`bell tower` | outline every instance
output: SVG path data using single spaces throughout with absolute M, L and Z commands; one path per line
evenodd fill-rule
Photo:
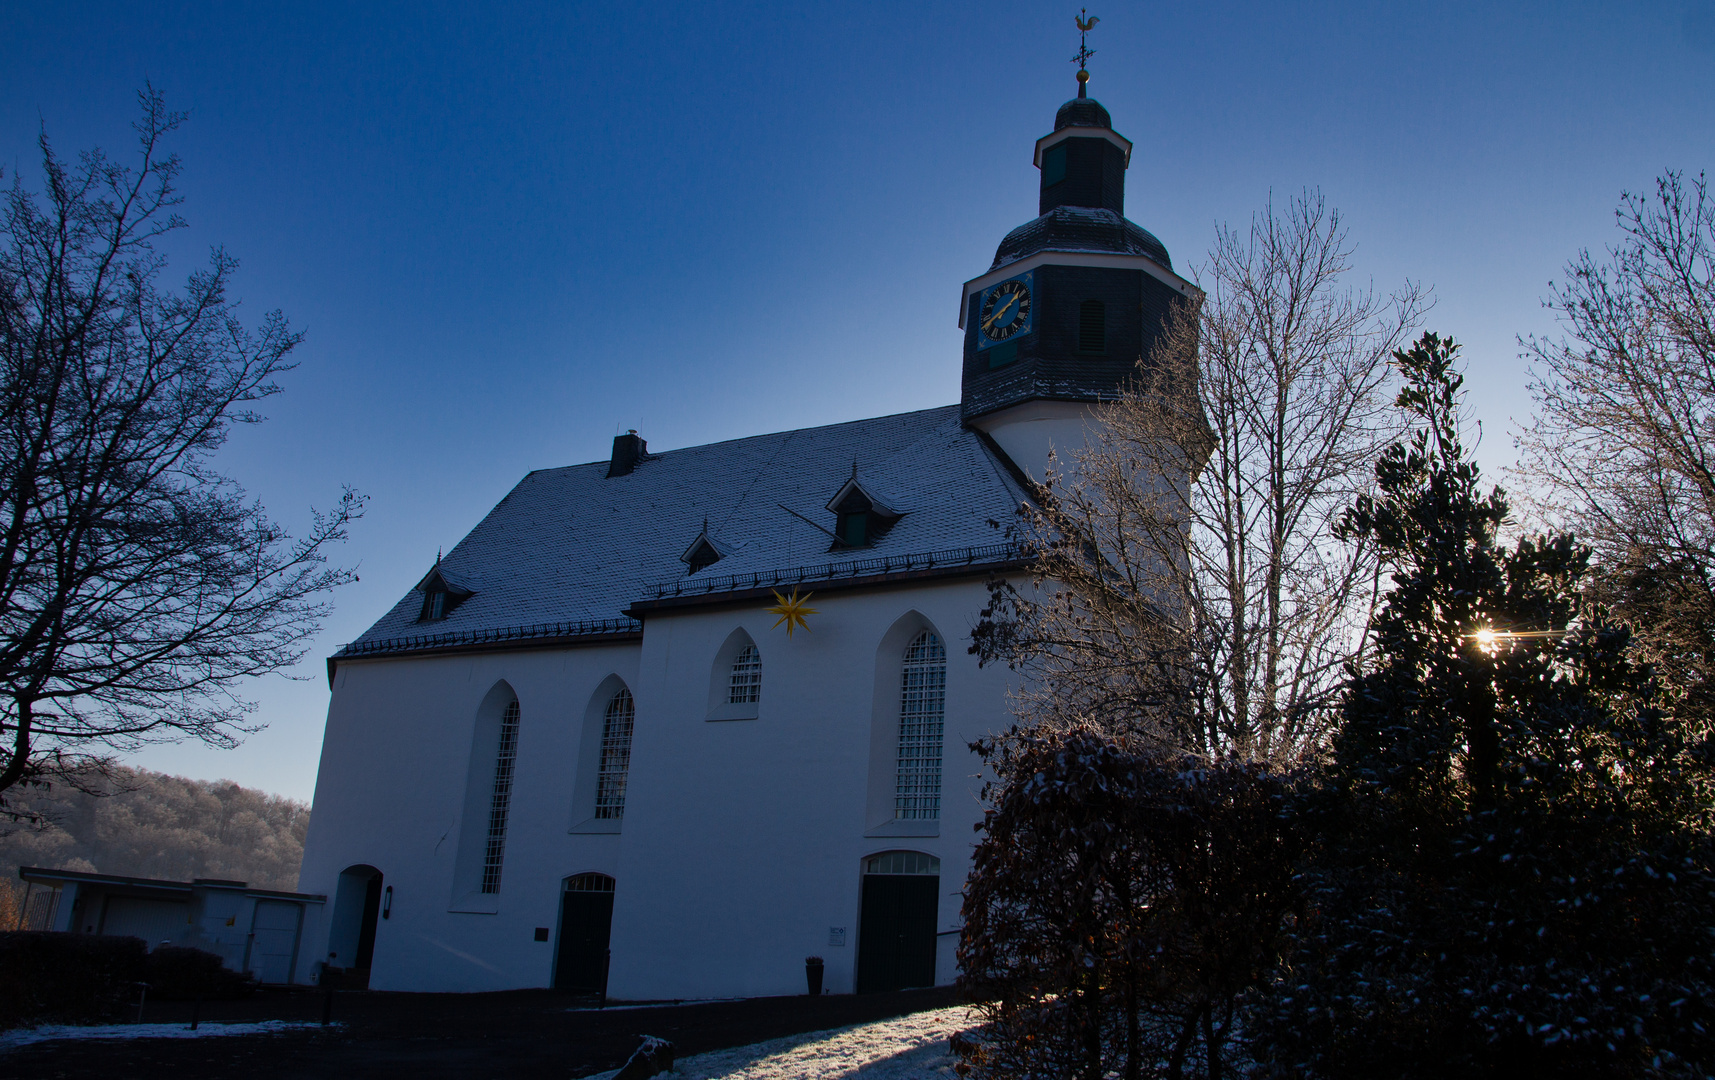
M 1079 49 L 1078 96 L 1059 107 L 1052 132 L 1036 141 L 1033 165 L 1040 170 L 1039 216 L 1013 230 L 1002 240 L 989 270 L 964 284 L 959 323 L 965 333 L 961 403 L 964 422 L 987 433 L 1019 468 L 1038 481 L 1044 479 L 1050 448 L 1060 451 L 1062 472 L 1070 465 L 1063 455 L 1086 441 L 1094 404 L 1114 399 L 1161 335 L 1174 302 L 1196 294 L 1196 288 L 1173 272 L 1169 253 L 1157 238 L 1125 217 L 1125 180 L 1135 146 L 1114 130 L 1108 110 L 1087 94 L 1087 48 Z M 1094 24 L 1079 20 L 1081 32 Z

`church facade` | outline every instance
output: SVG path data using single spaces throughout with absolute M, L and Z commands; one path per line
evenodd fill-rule
M 531 472 L 389 612 L 327 663 L 332 692 L 300 888 L 330 898 L 305 928 L 296 981 L 329 968 L 378 990 L 473 991 L 552 986 L 627 1000 L 803 994 L 808 956 L 820 957 L 827 991 L 861 992 L 950 982 L 982 779 L 970 742 L 1008 724 L 1010 672 L 980 668 L 966 648 L 990 578 L 1021 566 L 1003 531 L 1044 471 L 1050 448 L 1082 444 L 1094 404 L 1113 396 L 1151 345 L 1175 299 L 1191 294 L 1157 239 L 1124 217 L 1124 182 L 1132 148 L 1081 86 L 1034 149 L 1042 184 L 1038 216 L 1004 238 L 991 268 L 963 286 L 963 399 L 939 408 L 652 454 L 634 431 L 615 439 L 610 460 Z

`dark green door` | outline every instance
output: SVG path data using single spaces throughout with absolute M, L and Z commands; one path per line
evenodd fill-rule
M 939 876 L 919 874 L 866 874 L 863 879 L 860 915 L 857 991 L 861 993 L 931 986 L 935 980 L 936 925 Z
M 554 989 L 605 994 L 609 942 L 613 908 L 613 880 L 602 875 L 586 874 L 568 880 L 563 893 Z

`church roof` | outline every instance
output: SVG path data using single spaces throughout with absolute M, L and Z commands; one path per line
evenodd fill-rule
M 1112 210 L 1072 206 L 1059 206 L 1013 230 L 999 244 L 992 270 L 1043 251 L 1066 252 L 1099 252 L 1144 255 L 1171 271 L 1170 257 L 1163 243 L 1149 232 Z
M 1112 129 L 1112 123 L 1108 111 L 1094 99 L 1089 97 L 1079 97 L 1066 102 L 1057 111 L 1054 130 L 1059 131 L 1069 126 L 1090 127 Z
M 339 655 L 347 656 L 534 636 L 566 636 L 636 628 L 624 614 L 634 602 L 798 582 L 813 591 L 819 582 L 903 569 L 1002 562 L 1012 556 L 1002 534 L 1026 492 L 981 435 L 961 425 L 958 405 L 796 430 L 645 455 L 630 473 L 609 478 L 607 461 L 530 472 L 441 562 L 444 574 L 474 592 L 449 617 L 422 622 L 423 597 L 415 589 Z M 870 491 L 883 493 L 899 520 L 872 548 L 844 549 L 830 543 L 836 521 L 825 505 L 854 475 Z M 718 562 L 692 573 L 680 557 L 705 526 L 723 556 Z M 533 628 L 562 627 L 560 635 Z

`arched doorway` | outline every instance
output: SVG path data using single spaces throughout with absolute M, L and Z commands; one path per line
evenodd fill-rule
M 331 922 L 327 962 L 328 968 L 343 969 L 336 977 L 343 988 L 363 989 L 367 987 L 371 969 L 383 887 L 383 874 L 375 867 L 361 864 L 346 868 L 339 876 Z
M 939 859 L 921 852 L 891 851 L 864 859 L 856 991 L 862 993 L 931 986 L 935 983 L 936 926 L 939 891 Z
M 557 990 L 605 995 L 609 960 L 609 947 L 614 895 L 614 879 L 600 873 L 585 873 L 566 878 L 563 882 L 558 941 L 553 986 Z

